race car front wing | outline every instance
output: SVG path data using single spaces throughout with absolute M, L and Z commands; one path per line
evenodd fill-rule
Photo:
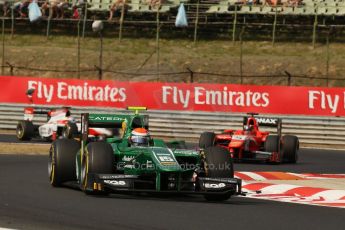
M 113 174 L 93 174 L 89 173 L 87 179 L 88 177 L 88 185 L 89 185 L 86 189 L 90 191 L 108 191 L 116 193 L 131 192 L 166 193 L 201 194 L 223 194 L 242 195 L 242 183 L 241 179 L 233 178 L 221 178 L 199 177 L 196 179 L 182 180 L 179 182 L 180 186 L 174 186 L 162 188 L 157 188 L 155 185 L 155 181 L 151 180 L 144 180 L 137 175 Z M 138 187 L 137 184 L 146 184 L 149 188 L 144 186 Z

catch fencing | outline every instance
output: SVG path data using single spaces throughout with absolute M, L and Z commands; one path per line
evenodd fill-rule
M 244 114 L 237 113 L 201 112 L 173 111 L 150 110 L 143 112 L 150 115 L 150 131 L 153 136 L 162 138 L 166 140 L 185 140 L 189 142 L 197 142 L 201 133 L 205 131 L 213 131 L 217 133 L 221 132 L 225 129 L 241 129 Z M 326 117 L 304 116 L 290 116 L 274 115 L 274 117 L 281 118 L 283 122 L 283 127 L 282 131 L 283 135 L 290 134 L 299 136 L 301 146 L 335 148 L 345 148 L 345 118 L 341 117 Z M 26 105 L 20 104 L 0 104 L 0 129 L 15 130 L 18 121 L 23 119 L 23 110 Z M 97 108 L 73 107 L 71 110 L 73 116 L 79 119 L 81 113 L 89 112 L 90 113 L 126 113 L 133 112 L 121 109 L 113 108 Z M 38 114 L 34 121 L 37 125 L 46 121 L 46 117 Z M 267 131 L 275 131 L 272 128 L 268 128 Z M 273 117 L 264 114 L 263 117 Z

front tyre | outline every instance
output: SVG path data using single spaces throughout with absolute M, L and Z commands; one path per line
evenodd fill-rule
M 281 163 L 283 160 L 283 155 L 281 150 L 280 147 L 281 142 L 280 141 L 280 136 L 276 135 L 271 135 L 267 136 L 264 146 L 266 152 L 274 153 L 278 153 L 278 158 L 276 162 L 274 163 Z
M 213 147 L 206 148 L 205 151 L 205 173 L 207 177 L 214 178 L 233 178 L 234 176 L 234 172 L 232 159 L 228 150 L 224 148 L 217 146 L 211 146 Z M 232 194 L 230 193 L 226 193 L 228 194 L 208 194 L 204 196 L 206 200 L 211 201 L 222 201 L 226 200 L 230 198 Z
M 277 152 L 279 151 L 280 139 L 278 135 L 270 135 L 268 136 L 267 136 L 265 144 L 265 151 L 270 152 Z
M 92 179 L 88 178 L 89 174 L 112 174 L 114 171 L 114 161 L 115 163 L 114 153 L 112 147 L 109 143 L 103 142 L 90 142 L 87 146 L 82 158 L 81 169 L 81 183 L 80 185 L 82 190 L 87 194 L 104 194 L 106 191 L 93 191 L 93 183 Z
M 64 182 L 76 180 L 76 168 L 75 161 L 76 155 L 80 148 L 80 144 L 74 140 L 62 139 L 58 139 L 52 143 L 50 149 L 49 153 L 48 172 L 50 183 L 52 186 L 57 187 L 61 186 Z

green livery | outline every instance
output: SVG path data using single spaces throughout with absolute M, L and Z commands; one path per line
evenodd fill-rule
M 129 140 L 132 131 L 136 128 L 142 128 L 149 129 L 149 122 L 148 115 L 136 114 L 82 114 L 81 121 L 81 133 L 77 139 L 59 139 L 53 142 L 50 149 L 48 168 L 50 183 L 54 186 L 71 186 L 79 188 L 88 194 L 104 194 L 120 192 L 134 192 L 139 191 L 157 193 L 188 193 L 204 195 L 206 199 L 219 201 L 228 199 L 232 195 L 241 194 L 241 180 L 233 177 L 233 169 L 232 160 L 229 153 L 225 148 L 217 147 L 212 147 L 205 149 L 191 149 L 179 148 L 184 142 L 173 142 L 167 143 L 160 139 L 152 138 L 147 146 L 133 146 Z M 113 129 L 113 135 L 105 138 L 90 137 L 89 132 L 90 127 Z

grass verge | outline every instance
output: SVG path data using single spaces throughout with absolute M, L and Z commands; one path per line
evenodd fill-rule
M 28 143 L 30 144 L 22 143 L 0 143 L 0 154 L 16 154 L 21 155 L 19 154 L 30 155 L 48 155 L 50 146 L 49 144 L 34 144 Z
M 164 39 L 159 40 L 159 50 L 155 39 L 148 39 L 144 38 L 119 40 L 115 38 L 106 37 L 103 43 L 103 79 L 141 81 L 163 81 L 186 82 L 190 81 L 187 69 L 197 72 L 221 74 L 225 76 L 218 76 L 207 74 L 194 74 L 194 82 L 235 83 L 241 82 L 239 77 L 242 73 L 244 84 L 287 85 L 286 71 L 292 75 L 292 85 L 302 85 L 325 86 L 327 82 L 326 78 L 321 81 L 320 77 L 339 78 L 341 80 L 329 80 L 327 85 L 345 87 L 344 75 L 345 45 L 341 43 L 331 43 L 329 47 L 324 44 L 318 44 L 314 47 L 309 43 L 299 43 L 293 42 L 277 43 L 273 46 L 271 42 L 257 41 L 244 41 L 242 47 L 239 42 L 234 42 L 225 40 L 199 41 L 194 44 L 192 40 Z M 6 35 L 5 42 L 4 63 L 8 63 L 14 66 L 12 74 L 9 68 L 5 68 L 5 75 L 54 77 L 55 78 L 69 78 L 98 79 L 98 72 L 94 66 L 99 66 L 100 44 L 99 37 L 88 37 L 80 40 L 80 52 L 78 52 L 78 38 L 71 36 L 55 36 L 47 40 L 45 36 L 35 35 L 16 35 L 12 38 Z M 312 80 L 303 78 L 295 78 L 301 75 L 314 78 Z M 164 75 L 164 73 L 177 73 L 184 72 L 180 74 L 172 74 Z M 82 72 L 78 73 L 78 63 Z M 261 77 L 247 77 L 252 75 Z

